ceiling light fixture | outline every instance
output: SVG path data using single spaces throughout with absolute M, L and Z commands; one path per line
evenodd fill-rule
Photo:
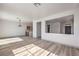
M 42 4 L 38 3 L 34 3 L 32 4 L 36 7 L 38 7 Z
M 22 27 L 21 22 L 21 18 L 17 17 L 17 18 L 19 21 L 19 25 L 17 26 Z

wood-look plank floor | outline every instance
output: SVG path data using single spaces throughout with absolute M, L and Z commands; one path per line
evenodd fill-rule
M 51 42 L 43 40 L 38 39 L 34 39 L 30 37 L 20 37 L 19 38 L 23 40 L 21 41 L 13 42 L 9 40 L 9 42 L 5 44 L 1 45 L 0 46 L 0 56 L 79 56 L 79 49 L 67 46 L 56 43 Z M 7 40 L 5 39 L 0 39 L 1 40 Z M 16 40 L 18 40 L 17 37 Z M 1 43 L 3 42 L 1 41 L 0 41 Z M 8 43 L 11 42 L 13 43 Z

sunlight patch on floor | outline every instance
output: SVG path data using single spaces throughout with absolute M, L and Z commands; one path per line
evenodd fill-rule
M 35 46 L 36 45 L 31 44 L 29 45 L 27 45 L 13 50 L 12 51 L 15 55 L 26 50 L 31 48 Z
M 56 54 L 50 53 L 49 56 L 58 56 Z
M 22 41 L 24 40 L 20 38 L 9 38 L 7 39 L 1 39 L 0 41 L 0 45 L 2 45 L 12 43 Z
M 16 56 L 32 56 L 31 53 L 27 52 L 29 51 L 24 51 L 15 55 Z
M 33 44 L 30 44 L 25 46 L 12 50 L 12 52 L 13 52 L 15 56 L 46 56 L 51 52 L 49 51 L 48 51 L 38 46 Z M 55 56 L 55 54 L 51 53 L 50 56 L 53 55 Z

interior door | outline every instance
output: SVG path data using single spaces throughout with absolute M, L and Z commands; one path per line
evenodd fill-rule
M 71 34 L 71 26 L 65 26 L 65 34 Z

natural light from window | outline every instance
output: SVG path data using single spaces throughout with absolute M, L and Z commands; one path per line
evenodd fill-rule
M 13 52 L 15 56 L 48 56 L 46 55 L 53 56 L 58 56 L 54 54 L 49 51 L 46 50 L 34 44 L 30 44 L 25 46 L 12 50 L 12 52 Z
M 22 41 L 24 40 L 20 38 L 9 38 L 7 39 L 0 39 L 0 45 L 2 45 L 12 43 Z

